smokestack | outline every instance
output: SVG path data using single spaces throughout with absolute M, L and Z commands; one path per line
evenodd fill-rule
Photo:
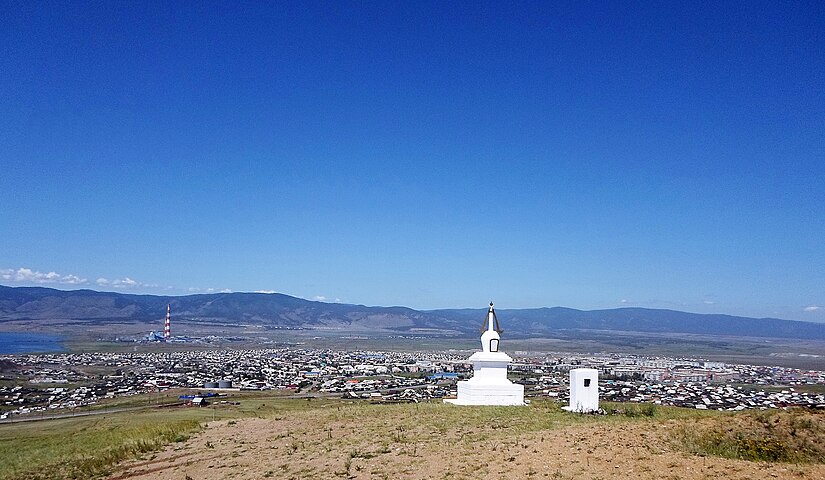
M 167 307 L 167 312 L 164 329 L 164 338 L 165 340 L 169 340 L 171 335 L 171 323 L 170 304 L 168 304 Z

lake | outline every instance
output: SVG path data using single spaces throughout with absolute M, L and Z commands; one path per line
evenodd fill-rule
M 15 354 L 37 352 L 61 352 L 66 350 L 61 343 L 62 338 L 56 335 L 35 333 L 5 332 L 0 332 L 0 354 Z

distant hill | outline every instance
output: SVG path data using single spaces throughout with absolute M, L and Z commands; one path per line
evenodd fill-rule
M 103 324 L 108 321 L 157 322 L 164 317 L 167 304 L 171 304 L 175 320 L 209 324 L 259 325 L 268 326 L 373 333 L 415 333 L 472 335 L 479 331 L 484 320 L 485 309 L 452 309 L 419 311 L 404 307 L 376 307 L 310 301 L 281 294 L 247 293 L 226 293 L 179 296 L 138 295 L 86 290 L 65 291 L 40 287 L 14 287 L 0 286 L 0 328 L 7 321 L 59 321 Z M 714 314 L 698 314 L 670 310 L 635 308 L 584 311 L 560 307 L 549 308 L 498 310 L 498 316 L 509 335 L 516 337 L 553 336 L 561 331 L 582 330 L 601 330 L 639 332 L 812 339 L 825 340 L 825 324 L 767 318 L 753 318 Z
M 599 330 L 656 333 L 677 333 L 747 337 L 793 338 L 804 339 L 825 339 L 825 324 L 769 318 L 755 318 L 716 314 L 698 314 L 665 309 L 625 308 L 586 311 L 560 307 L 530 309 L 498 310 L 498 316 L 509 335 L 519 336 L 523 334 L 528 336 L 562 330 Z M 458 316 L 475 319 L 480 327 L 483 317 L 483 310 L 438 310 L 438 314 L 451 318 Z
M 82 321 L 90 323 L 104 323 L 108 320 L 156 323 L 165 316 L 166 306 L 170 304 L 176 321 L 186 321 L 207 324 L 265 325 L 277 327 L 327 329 L 346 329 L 362 331 L 381 331 L 462 333 L 461 318 L 445 318 L 434 312 L 422 312 L 403 307 L 375 307 L 310 301 L 282 294 L 250 293 L 225 293 L 178 296 L 137 295 L 87 290 L 65 291 L 40 287 L 12 287 L 0 286 L 0 329 L 5 320 L 51 320 Z

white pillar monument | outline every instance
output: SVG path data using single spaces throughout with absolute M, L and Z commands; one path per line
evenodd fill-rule
M 468 360 L 473 366 L 473 377 L 466 381 L 460 381 L 457 385 L 457 398 L 444 400 L 457 405 L 498 405 L 507 406 L 524 405 L 524 386 L 510 382 L 507 378 L 507 366 L 513 359 L 505 353 L 499 350 L 500 346 L 501 332 L 492 302 L 491 301 L 486 320 L 486 329 L 481 336 L 482 351 L 474 353 Z
M 578 368 L 569 371 L 570 385 L 570 396 L 569 405 L 561 408 L 572 412 L 583 413 L 595 412 L 599 410 L 598 378 L 598 370 L 589 368 Z

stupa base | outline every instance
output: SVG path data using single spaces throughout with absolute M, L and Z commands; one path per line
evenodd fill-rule
M 462 381 L 457 383 L 457 398 L 453 399 L 445 399 L 444 402 L 459 405 L 480 405 L 503 406 L 521 406 L 525 405 L 524 398 L 524 385 L 508 383 L 492 384 L 474 383 L 470 381 Z

